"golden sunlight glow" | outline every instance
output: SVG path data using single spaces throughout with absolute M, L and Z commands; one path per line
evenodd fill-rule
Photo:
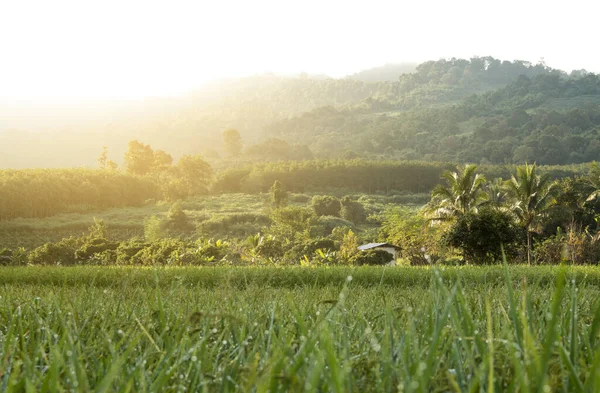
M 374 0 L 367 2 L 332 0 L 284 1 L 280 0 L 170 1 L 114 0 L 93 1 L 75 0 L 4 0 L 0 4 L 0 98 L 128 98 L 178 93 L 194 88 L 211 79 L 267 72 L 297 73 L 304 72 L 341 76 L 365 68 L 396 61 L 420 61 L 445 57 L 493 56 L 504 59 L 521 59 L 536 62 L 543 57 L 550 66 L 566 69 L 586 67 L 592 71 L 599 72 L 597 53 L 584 44 L 596 38 L 595 16 L 599 8 L 594 1 L 574 0 L 568 4 L 578 17 L 567 17 L 565 10 L 540 0 L 526 2 L 510 0 L 498 7 L 476 0 L 420 2 Z

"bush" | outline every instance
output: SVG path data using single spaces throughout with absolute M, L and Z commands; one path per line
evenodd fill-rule
M 79 247 L 82 242 L 79 238 L 68 237 L 56 243 L 47 243 L 31 251 L 28 257 L 28 263 L 35 265 L 63 265 L 67 266 L 76 264 L 75 252 Z
M 341 202 L 336 198 L 332 196 L 320 196 L 318 195 L 313 197 L 312 201 L 311 206 L 315 213 L 319 216 L 334 216 L 339 217 L 341 208 Z
M 383 250 L 367 250 L 359 253 L 353 256 L 350 261 L 352 265 L 356 265 L 360 266 L 365 265 L 385 265 L 393 261 L 394 259 L 393 255 Z
M 209 237 L 243 236 L 258 232 L 262 227 L 267 226 L 270 222 L 269 217 L 261 214 L 249 213 L 236 213 L 224 215 L 214 216 L 198 225 L 198 231 L 199 235 Z
M 255 248 L 256 255 L 269 259 L 274 259 L 283 257 L 285 251 L 283 243 L 279 240 L 275 238 L 271 237 L 260 237 L 258 245 Z
M 537 244 L 534 250 L 535 263 L 540 264 L 557 264 L 563 262 L 568 262 L 574 264 L 598 264 L 600 257 L 600 242 L 595 238 L 589 235 L 587 232 L 571 227 L 567 233 L 559 231 L 557 235 L 547 238 L 542 242 Z
M 508 260 L 515 259 L 522 247 L 521 241 L 524 237 L 523 229 L 516 224 L 512 216 L 504 212 L 492 209 L 484 209 L 477 213 L 467 213 L 458 218 L 444 237 L 447 244 L 462 249 L 466 261 L 475 264 L 487 264 L 501 261 L 503 248 Z
M 404 207 L 396 207 L 385 212 L 381 228 L 378 237 L 390 243 L 400 246 L 402 250 L 402 257 L 409 261 L 410 265 L 427 265 L 438 260 L 444 252 L 440 246 L 443 229 L 442 225 L 432 226 L 424 216 L 417 210 Z
M 303 194 L 291 194 L 289 197 L 289 201 L 293 203 L 307 204 L 310 200 L 311 202 L 311 197 L 309 195 Z
M 364 206 L 360 202 L 354 201 L 349 197 L 347 196 L 341 200 L 341 217 L 356 224 L 359 224 L 365 221 L 367 216 Z
M 15 250 L 13 250 L 6 248 L 0 248 L 0 266 L 22 266 L 27 264 L 27 254 L 24 248 L 20 247 Z
M 303 239 L 311 237 L 320 229 L 317 224 L 317 218 L 311 209 L 294 206 L 289 206 L 274 210 L 270 216 L 272 224 L 268 230 L 269 234 L 281 239 Z
M 142 242 L 141 240 L 134 238 L 126 242 L 120 243 L 116 250 L 114 254 L 114 259 L 107 259 L 113 257 L 113 253 L 106 253 L 105 258 L 108 262 L 112 262 L 118 265 L 127 265 L 131 264 L 132 257 L 149 245 L 149 243 Z
M 91 239 L 79 247 L 75 252 L 75 259 L 78 261 L 86 261 L 91 259 L 97 255 L 105 252 L 108 250 L 116 250 L 120 244 L 117 242 L 110 242 L 103 238 L 94 238 L 96 239 Z
M 172 259 L 173 254 L 177 251 L 176 255 L 184 254 L 186 250 L 186 246 L 184 242 L 177 239 L 166 239 L 153 242 L 140 250 L 131 257 L 130 263 L 134 265 L 165 265 L 178 264 L 178 261 Z
M 342 218 L 331 216 L 321 216 L 318 220 L 318 225 L 321 227 L 322 231 L 321 231 L 323 236 L 327 236 L 331 234 L 335 228 L 344 227 L 354 229 L 355 227 L 353 223 L 349 221 Z
M 334 241 L 330 239 L 314 239 L 296 245 L 291 248 L 285 255 L 285 259 L 293 262 L 297 261 L 305 256 L 309 258 L 313 256 L 317 250 L 330 251 L 335 251 L 336 247 Z

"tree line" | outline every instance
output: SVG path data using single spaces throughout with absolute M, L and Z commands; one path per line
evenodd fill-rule
M 125 166 L 119 169 L 109 159 L 105 150 L 99 158 L 101 170 L 80 169 L 0 170 L 0 220 L 18 217 L 42 217 L 75 210 L 87 210 L 127 206 L 138 206 L 149 200 L 175 201 L 198 195 L 241 192 L 248 193 L 267 193 L 276 180 L 289 192 L 314 192 L 337 189 L 366 193 L 425 193 L 431 191 L 440 181 L 441 174 L 455 165 L 443 162 L 352 160 L 318 160 L 263 162 L 216 171 L 200 156 L 183 155 L 175 164 L 169 154 L 138 141 L 131 141 L 125 156 Z M 554 178 L 562 178 L 587 171 L 585 166 L 541 167 Z M 480 167 L 490 178 L 504 176 L 511 172 L 511 167 L 489 165 Z
M 600 216 L 600 166 L 593 162 L 588 173 L 561 179 L 554 179 L 547 173 L 542 173 L 535 164 L 516 167 L 513 173 L 506 179 L 499 178 L 489 179 L 473 165 L 460 166 L 454 171 L 447 171 L 443 173 L 444 184 L 439 184 L 433 189 L 430 202 L 422 210 L 409 212 L 405 209 L 395 209 L 389 212 L 383 221 L 381 236 L 389 241 L 396 242 L 402 246 L 404 255 L 414 264 L 430 263 L 436 260 L 446 260 L 460 254 L 459 263 L 483 264 L 501 262 L 504 255 L 512 262 L 550 264 L 565 261 L 578 264 L 590 263 L 597 264 L 600 260 L 600 233 L 598 223 Z

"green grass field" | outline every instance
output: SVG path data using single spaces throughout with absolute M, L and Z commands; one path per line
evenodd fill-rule
M 314 392 L 394 392 L 491 391 L 528 392 L 594 392 L 600 388 L 600 271 L 595 267 L 578 268 L 501 266 L 486 268 L 448 268 L 441 270 L 422 268 L 102 268 L 3 268 L 0 277 L 0 391 L 193 392 L 291 391 Z

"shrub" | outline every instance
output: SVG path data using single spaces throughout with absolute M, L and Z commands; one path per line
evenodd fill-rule
M 87 241 L 78 248 L 75 252 L 75 259 L 78 261 L 87 261 L 91 259 L 97 255 L 103 253 L 108 250 L 116 250 L 120 244 L 117 242 L 110 242 L 103 238 L 94 238 Z
M 198 231 L 199 235 L 209 237 L 240 236 L 245 236 L 259 231 L 264 226 L 268 225 L 270 221 L 269 217 L 261 214 L 249 213 L 235 213 L 223 215 L 214 216 L 198 225 Z
M 349 197 L 345 196 L 341 201 L 341 212 L 340 210 L 341 217 L 356 224 L 359 224 L 365 221 L 367 216 L 364 206 L 360 202 L 354 201 Z
M 318 229 L 317 222 L 317 218 L 312 210 L 307 208 L 291 206 L 277 209 L 272 212 L 271 216 L 272 224 L 269 229 L 269 234 L 282 239 L 303 239 L 311 237 Z
M 274 259 L 283 257 L 285 251 L 283 243 L 279 240 L 275 238 L 271 237 L 260 237 L 259 243 L 255 248 L 256 255 L 262 257 L 270 259 Z
M 311 204 L 311 206 L 315 213 L 319 216 L 334 216 L 339 217 L 341 208 L 341 202 L 336 198 L 332 196 L 320 196 L 318 195 L 313 197 Z
M 402 248 L 402 257 L 410 262 L 411 265 L 427 265 L 436 260 L 442 255 L 444 251 L 440 246 L 443 229 L 442 225 L 432 226 L 420 212 L 406 207 L 398 207 L 385 212 L 381 228 L 380 227 L 379 237 L 386 241 L 399 246 Z
M 56 243 L 47 243 L 31 251 L 28 256 L 28 263 L 35 265 L 65 265 L 67 266 L 76 264 L 75 252 L 79 247 L 82 242 L 79 238 L 69 237 L 62 240 Z
M 484 209 L 477 213 L 468 213 L 459 217 L 445 236 L 445 240 L 449 245 L 462 249 L 466 261 L 476 264 L 485 264 L 497 262 L 501 260 L 503 248 L 509 260 L 517 256 L 521 247 L 520 241 L 524 237 L 522 228 L 517 225 L 512 216 L 507 213 L 493 209 Z
M 126 242 L 120 243 L 116 250 L 115 257 L 114 261 L 110 261 L 120 265 L 127 265 L 131 264 L 131 258 L 150 244 L 141 241 L 141 240 L 134 238 Z M 110 252 L 107 257 L 112 255 Z
M 336 247 L 334 241 L 330 239 L 314 239 L 295 245 L 286 253 L 285 258 L 289 260 L 297 260 L 305 256 L 312 257 L 317 250 L 332 251 L 336 250 Z
M 383 250 L 366 250 L 368 251 L 363 251 L 353 256 L 350 260 L 351 264 L 360 266 L 363 265 L 385 265 L 393 261 L 393 255 Z
M 9 248 L 0 248 L 0 266 L 22 266 L 27 264 L 27 253 L 23 247 L 20 247 L 15 250 L 7 249 Z
M 321 232 L 323 236 L 327 236 L 331 234 L 335 228 L 342 227 L 351 228 L 355 228 L 354 224 L 351 222 L 342 218 L 331 216 L 321 216 L 318 220 L 318 224 L 321 228 Z
M 575 264 L 598 264 L 600 257 L 600 243 L 597 238 L 591 236 L 585 231 L 581 231 L 574 227 L 570 227 L 567 233 L 560 231 L 556 235 L 546 239 L 535 247 L 534 252 L 535 262 L 539 264 L 557 264 L 563 262 L 569 262 Z
M 184 254 L 186 250 L 186 246 L 183 241 L 176 239 L 165 239 L 153 242 L 140 250 L 130 258 L 130 263 L 136 265 L 156 265 L 154 264 L 165 265 L 178 264 L 178 261 L 172 259 L 173 254 L 177 251 L 176 255 Z
M 175 202 L 171 207 L 168 213 L 164 223 L 164 227 L 170 232 L 186 232 L 194 229 L 195 227 L 190 221 L 183 209 L 181 203 Z
M 148 218 L 144 221 L 144 236 L 145 240 L 150 242 L 157 241 L 163 238 L 167 237 L 167 232 L 164 223 L 164 221 L 154 214 L 152 217 Z

